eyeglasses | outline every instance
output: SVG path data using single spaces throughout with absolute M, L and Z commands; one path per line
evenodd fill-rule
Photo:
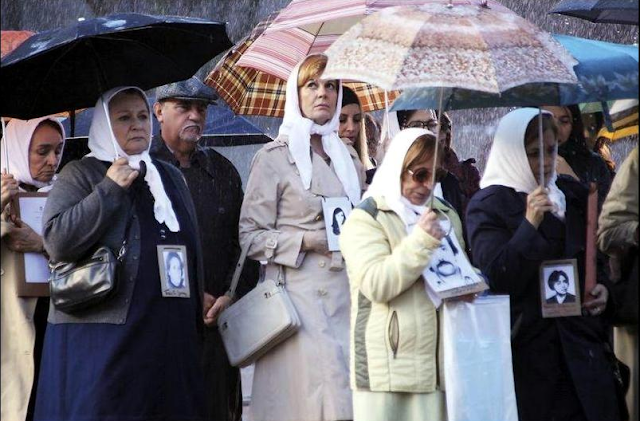
M 406 127 L 409 128 L 418 128 L 427 129 L 431 131 L 435 131 L 436 130 L 438 126 L 438 122 L 435 120 L 423 121 L 415 120 L 417 121 L 412 121 L 407 124 Z
M 415 171 L 407 168 L 407 172 L 412 176 L 412 180 L 420 184 L 424 184 L 426 182 L 431 180 L 432 175 L 431 171 L 425 168 L 421 168 Z M 436 170 L 435 177 L 435 183 L 441 182 L 447 175 L 447 171 L 441 168 Z

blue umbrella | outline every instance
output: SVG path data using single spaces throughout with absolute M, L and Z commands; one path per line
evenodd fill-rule
M 638 0 L 563 0 L 556 5 L 549 13 L 555 13 L 579 18 L 598 23 L 627 24 L 631 24 L 638 25 L 638 16 L 639 4 Z
M 634 46 L 604 42 L 562 35 L 553 35 L 579 62 L 574 69 L 580 83 L 575 85 L 548 83 L 539 83 L 520 86 L 506 91 L 501 94 L 490 94 L 482 92 L 450 88 L 445 88 L 443 94 L 443 109 L 447 110 L 473 108 L 527 106 L 554 105 L 565 105 L 589 102 L 599 102 L 620 99 L 638 98 L 638 48 Z M 407 90 L 394 101 L 391 111 L 415 109 L 438 109 L 438 98 L 441 88 Z
M 42 32 L 31 36 L 12 52 L 2 58 L 0 88 L 0 115 L 25 119 L 93 106 L 100 95 L 109 89 L 119 86 L 137 86 L 144 90 L 190 77 L 206 62 L 231 46 L 224 23 L 201 19 L 165 16 L 153 16 L 129 13 L 89 19 L 63 28 Z

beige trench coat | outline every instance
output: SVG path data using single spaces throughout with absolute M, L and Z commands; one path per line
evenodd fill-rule
M 349 322 L 350 304 L 349 284 L 341 253 L 335 252 L 329 256 L 308 252 L 301 252 L 302 238 L 307 230 L 325 230 L 322 209 L 322 197 L 347 196 L 333 169 L 314 153 L 312 158 L 313 172 L 310 190 L 304 189 L 285 137 L 281 137 L 268 144 L 255 155 L 240 216 L 240 241 L 244 245 L 251 233 L 259 232 L 253 239 L 248 255 L 253 259 L 268 262 L 267 271 L 283 268 L 287 290 L 301 318 L 302 326 L 297 333 L 256 362 L 251 405 L 254 421 L 323 421 L 352 419 L 352 399 L 349 383 Z M 360 183 L 364 187 L 365 174 L 354 150 L 350 150 L 360 178 Z
M 21 255 L 8 249 L 4 240 L 8 228 L 9 222 L 2 221 L 1 232 L 2 237 L 1 246 L 1 288 L 0 293 L 1 305 L 0 323 L 1 351 L 1 385 L 0 420 L 5 421 L 25 421 L 35 370 L 33 356 L 36 335 L 33 318 L 38 298 L 22 298 L 17 296 L 17 262 Z

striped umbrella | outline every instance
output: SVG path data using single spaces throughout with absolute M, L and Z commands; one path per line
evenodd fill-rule
M 255 68 L 282 78 L 286 79 L 295 65 L 308 55 L 323 52 L 342 34 L 361 19 L 378 10 L 388 7 L 402 5 L 417 5 L 426 3 L 430 0 L 293 0 L 289 5 L 273 16 L 264 29 L 238 61 L 238 66 Z
M 259 23 L 252 33 L 229 50 L 205 79 L 205 83 L 215 89 L 221 97 L 235 113 L 245 115 L 258 115 L 274 117 L 283 117 L 286 94 L 286 81 L 292 68 L 286 73 L 282 73 L 278 76 L 270 72 L 240 66 L 239 62 L 244 56 L 255 41 L 269 24 L 271 20 L 267 20 Z M 344 85 L 349 87 L 357 94 L 364 113 L 385 108 L 385 92 L 368 83 L 356 82 L 348 82 Z M 396 91 L 390 91 L 387 98 L 390 104 L 400 93 Z
M 614 102 L 609 111 L 611 116 L 613 131 L 609 131 L 606 127 L 603 127 L 598 134 L 597 137 L 605 137 L 611 142 L 613 142 L 626 137 L 638 134 L 639 114 L 638 99 L 630 99 L 628 100 L 619 100 Z

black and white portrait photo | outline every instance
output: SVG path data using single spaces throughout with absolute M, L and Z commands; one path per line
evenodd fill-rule
M 340 208 L 339 207 L 334 209 L 332 221 L 332 230 L 335 235 L 340 235 L 342 225 L 343 225 L 346 220 L 346 216 L 344 211 Z
M 455 235 L 451 231 L 450 221 L 440 221 L 447 235 L 442 239 L 438 248 L 434 250 L 429 264 L 423 273 L 425 281 L 430 288 L 441 298 L 448 298 L 471 293 L 478 293 L 488 288 L 488 286 L 482 277 L 477 274 L 465 254 Z
M 575 259 L 569 259 L 565 260 L 546 261 L 541 264 L 540 273 L 540 286 L 542 314 L 544 318 L 555 317 L 577 316 L 581 314 L 581 308 L 577 270 L 577 263 Z
M 569 276 L 564 270 L 554 270 L 549 276 L 547 283 L 549 287 L 554 293 L 546 299 L 548 304 L 556 303 L 560 304 L 567 303 L 574 303 L 577 297 L 569 291 L 575 291 L 574 283 L 570 283 Z
M 339 251 L 339 238 L 343 225 L 351 212 L 352 206 L 348 198 L 346 197 L 328 197 L 322 199 L 323 215 L 325 222 L 325 226 L 326 230 L 328 247 L 329 251 Z
M 161 286 L 161 290 L 163 297 L 175 297 L 186 298 L 190 296 L 188 269 L 188 263 L 186 251 L 186 247 L 177 245 L 158 245 L 158 265 L 160 274 Z
M 164 251 L 166 270 L 167 288 L 180 288 L 184 287 L 185 282 L 184 275 L 184 266 L 183 257 L 176 251 Z

